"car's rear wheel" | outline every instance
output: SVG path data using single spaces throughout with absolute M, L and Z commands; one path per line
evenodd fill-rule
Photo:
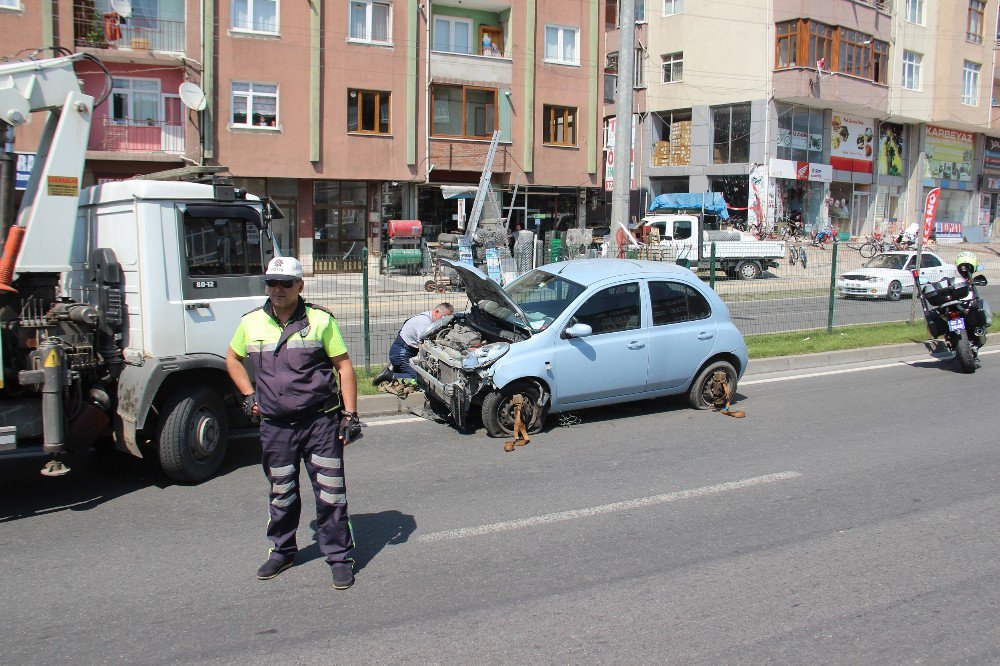
M 887 300 L 894 301 L 899 301 L 902 296 L 902 286 L 900 282 L 895 280 L 889 284 L 887 292 Z
M 540 404 L 541 394 L 536 384 L 519 380 L 501 389 L 490 392 L 484 399 L 482 405 L 482 421 L 490 437 L 511 437 L 514 432 L 516 414 L 513 396 L 519 395 L 523 396 L 521 415 L 522 424 L 530 434 L 540 431 L 544 424 L 547 414 L 546 407 Z
M 696 409 L 703 410 L 712 408 L 726 402 L 726 390 L 724 386 L 728 385 L 728 396 L 731 401 L 735 396 L 737 384 L 737 374 L 735 368 L 727 361 L 717 361 L 706 366 L 698 375 L 692 384 L 688 396 L 691 406 Z

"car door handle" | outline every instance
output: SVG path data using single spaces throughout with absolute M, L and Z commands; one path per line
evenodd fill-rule
M 638 341 L 632 341 L 627 345 L 628 349 L 635 350 L 641 349 L 646 346 L 644 342 Z
M 210 309 L 210 304 L 206 302 L 197 302 L 193 303 L 189 303 L 185 304 L 185 310 L 206 309 Z
M 713 338 L 715 334 L 708 332 L 702 332 L 698 334 L 698 339 L 701 340 L 708 340 Z

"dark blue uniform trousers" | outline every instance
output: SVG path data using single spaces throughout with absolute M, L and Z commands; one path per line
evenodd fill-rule
M 416 379 L 416 374 L 410 364 L 410 359 L 416 355 L 418 351 L 406 345 L 401 336 L 397 335 L 389 350 L 389 359 L 393 369 L 393 379 Z
M 274 543 L 269 553 L 272 558 L 291 559 L 297 551 L 296 532 L 300 520 L 301 500 L 299 485 L 300 462 L 304 462 L 316 498 L 317 538 L 320 550 L 330 564 L 347 561 L 354 545 L 347 504 L 343 459 L 343 445 L 337 434 L 339 414 L 320 413 L 293 422 L 270 419 L 263 420 L 260 427 L 264 472 L 270 482 L 269 505 L 270 518 L 267 527 L 267 538 Z

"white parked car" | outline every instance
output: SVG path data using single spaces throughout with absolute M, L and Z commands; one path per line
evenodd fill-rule
M 915 267 L 916 251 L 895 251 L 876 255 L 860 269 L 853 269 L 841 275 L 837 282 L 838 293 L 843 297 L 883 298 L 896 302 L 905 294 L 912 294 L 914 283 L 913 271 Z M 958 273 L 955 265 L 944 261 L 937 255 L 932 252 L 924 251 L 921 256 L 920 279 L 921 283 L 937 281 L 945 277 L 956 277 Z

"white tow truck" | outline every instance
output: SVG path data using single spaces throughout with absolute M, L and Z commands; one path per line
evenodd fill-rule
M 67 472 L 64 453 L 82 453 L 100 441 L 113 441 L 116 447 L 137 457 L 155 457 L 170 478 L 191 483 L 203 480 L 216 473 L 225 454 L 230 425 L 245 421 L 224 366 L 225 350 L 242 314 L 264 303 L 262 268 L 274 253 L 268 222 L 282 214 L 269 200 L 260 201 L 217 177 L 210 183 L 132 180 L 80 189 L 95 98 L 83 93 L 74 66 L 77 56 L 0 64 L 0 119 L 17 128 L 34 112 L 47 112 L 47 119 L 23 202 L 7 234 L 0 266 L 0 334 L 2 358 L 0 381 L 0 455 L 48 454 L 42 473 L 52 477 Z

